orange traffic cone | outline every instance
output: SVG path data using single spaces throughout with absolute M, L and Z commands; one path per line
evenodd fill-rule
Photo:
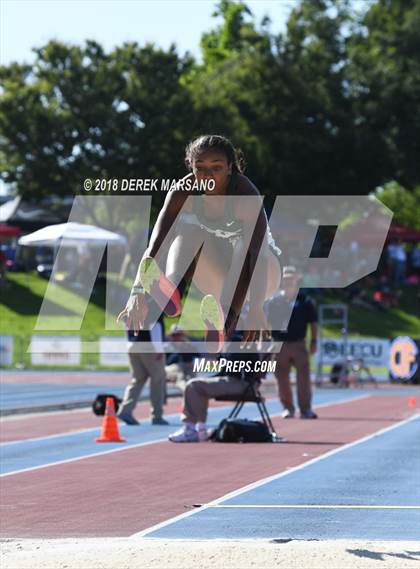
M 408 400 L 408 407 L 411 408 L 416 408 L 417 406 L 417 398 L 415 397 L 409 397 Z
M 118 426 L 118 422 L 116 417 L 114 401 L 112 397 L 107 397 L 104 418 L 102 427 L 102 431 L 100 437 L 95 439 L 97 443 L 98 442 L 124 442 L 128 439 L 120 437 Z

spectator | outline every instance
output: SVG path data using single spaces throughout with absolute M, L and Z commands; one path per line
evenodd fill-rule
M 192 342 L 190 342 L 184 330 L 179 326 L 175 324 L 170 327 L 168 335 L 170 341 L 167 343 L 166 373 L 168 380 L 174 382 L 179 389 L 184 392 L 187 381 L 193 377 L 193 363 L 194 359 L 198 354 Z M 180 343 L 182 343 L 182 352 L 176 352 L 180 347 Z
M 0 282 L 4 282 L 5 280 L 6 274 L 7 258 L 5 253 L 1 250 L 0 251 Z
M 125 391 L 123 399 L 118 411 L 118 417 L 128 425 L 138 425 L 139 423 L 132 414 L 134 410 L 144 385 L 150 377 L 151 421 L 153 425 L 168 425 L 168 423 L 163 417 L 163 408 L 165 393 L 166 376 L 165 371 L 165 360 L 162 351 L 163 330 L 162 315 L 155 324 L 150 330 L 139 330 L 137 337 L 132 330 L 127 330 L 128 340 L 128 351 L 129 361 L 132 379 Z M 152 342 L 156 351 L 145 353 L 139 353 L 140 342 Z
M 389 244 L 387 249 L 389 261 L 392 273 L 394 287 L 396 288 L 404 282 L 405 278 L 407 258 L 406 252 L 401 240 L 398 240 L 397 242 Z
M 268 319 L 273 329 L 272 334 L 274 340 L 284 342 L 280 351 L 275 357 L 276 361 L 275 376 L 277 380 L 280 400 L 284 408 L 282 417 L 286 419 L 294 417 L 295 408 L 290 380 L 290 373 L 292 365 L 296 368 L 297 376 L 297 393 L 301 419 L 316 419 L 317 415 L 312 409 L 312 392 L 310 379 L 309 356 L 305 341 L 308 323 L 311 328 L 311 336 L 310 351 L 312 355 L 316 352 L 317 338 L 317 315 L 315 306 L 311 299 L 302 293 L 296 294 L 298 290 L 301 276 L 296 272 L 295 267 L 284 267 L 282 284 L 283 292 L 269 300 L 267 304 L 267 311 Z M 284 321 L 284 314 L 293 305 L 293 309 L 286 332 L 278 330 L 279 324 Z
M 184 402 L 182 418 L 184 425 L 181 429 L 169 436 L 169 440 L 173 442 L 200 442 L 208 440 L 207 428 L 206 424 L 209 400 L 216 397 L 228 395 L 239 396 L 243 393 L 246 387 L 244 380 L 247 376 L 244 371 L 236 373 L 230 373 L 229 375 L 204 378 L 196 378 L 189 380 L 186 386 L 184 394 Z M 242 354 L 228 353 L 219 356 L 231 360 L 238 360 L 245 358 L 250 361 L 255 361 L 259 358 L 259 354 L 252 353 L 248 350 Z
M 396 295 L 392 288 L 386 275 L 382 275 L 379 280 L 378 290 L 374 291 L 373 298 L 378 308 L 387 309 L 396 307 L 398 303 Z
M 415 243 L 410 253 L 410 263 L 411 269 L 414 275 L 419 276 L 420 276 L 420 249 L 419 245 Z

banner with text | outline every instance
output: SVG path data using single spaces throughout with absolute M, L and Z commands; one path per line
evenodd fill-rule
M 353 338 L 349 337 L 347 341 L 347 346 L 345 346 L 345 341 L 341 338 L 331 338 L 322 340 L 322 344 L 318 350 L 318 358 L 321 357 L 321 349 L 322 351 L 322 358 L 323 364 L 332 365 L 349 357 L 356 359 L 363 359 L 364 363 L 371 366 L 380 367 L 388 367 L 389 361 L 389 348 L 390 344 L 389 340 L 370 338 Z
M 81 341 L 79 336 L 56 336 L 33 335 L 28 350 L 31 354 L 31 361 L 32 365 L 49 365 L 53 366 L 58 365 L 80 365 L 81 361 Z
M 102 366 L 128 366 L 129 362 L 127 352 L 127 339 L 124 337 L 111 337 L 101 337 L 99 341 L 99 364 Z

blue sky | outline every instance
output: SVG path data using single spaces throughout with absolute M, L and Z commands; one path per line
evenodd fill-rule
M 214 26 L 215 21 L 211 16 L 217 0 L 0 0 L 0 60 L 4 65 L 14 61 L 32 61 L 31 47 L 43 45 L 52 38 L 73 43 L 82 43 L 86 38 L 95 39 L 108 50 L 126 41 L 137 41 L 140 45 L 150 40 L 165 48 L 175 41 L 181 53 L 188 50 L 197 56 L 200 37 L 203 32 Z M 297 0 L 248 0 L 247 4 L 259 20 L 267 13 L 273 21 L 272 30 L 278 31 L 283 29 L 291 8 L 297 4 Z

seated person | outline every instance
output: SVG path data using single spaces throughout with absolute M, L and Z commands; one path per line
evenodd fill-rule
M 5 278 L 6 274 L 7 260 L 6 254 L 1 250 L 0 251 L 0 280 L 6 279 Z
M 379 280 L 379 284 L 376 291 L 373 293 L 373 298 L 380 308 L 387 309 L 396 307 L 398 303 L 396 295 L 390 284 L 386 275 L 382 275 Z
M 184 393 L 184 402 L 182 418 L 184 426 L 168 437 L 171 442 L 197 442 L 206 441 L 208 437 L 206 422 L 208 409 L 209 399 L 228 395 L 238 396 L 242 395 L 247 386 L 247 379 L 260 379 L 265 374 L 238 370 L 244 361 L 250 363 L 251 369 L 255 362 L 261 358 L 259 354 L 244 349 L 241 353 L 232 353 L 220 354 L 219 363 L 224 358 L 230 365 L 230 370 L 224 376 L 221 368 L 220 374 L 213 377 L 194 378 L 188 381 Z
M 171 327 L 168 334 L 169 341 L 166 347 L 167 356 L 165 370 L 166 368 L 167 381 L 172 382 L 184 393 L 187 381 L 192 378 L 194 374 L 193 369 L 193 364 L 194 358 L 198 356 L 197 351 L 193 343 L 189 341 L 185 331 L 179 326 L 174 324 Z M 177 354 L 177 343 L 182 342 L 183 351 Z

